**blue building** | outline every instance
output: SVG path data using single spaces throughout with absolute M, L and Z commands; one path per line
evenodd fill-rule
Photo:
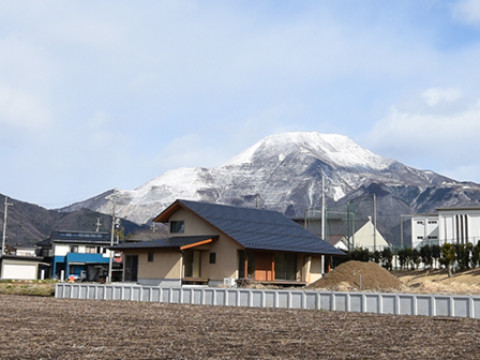
M 56 279 L 61 279 L 62 271 L 64 275 L 64 279 L 69 279 L 73 275 L 75 279 L 81 278 L 90 281 L 98 280 L 104 278 L 108 272 L 108 267 L 110 259 L 110 251 L 108 248 L 111 242 L 110 233 L 106 232 L 86 231 L 72 231 L 56 230 L 51 233 L 50 237 L 37 244 L 40 248 L 41 255 L 51 259 L 52 269 L 52 277 Z M 115 256 L 115 261 L 116 267 L 120 267 L 121 257 Z

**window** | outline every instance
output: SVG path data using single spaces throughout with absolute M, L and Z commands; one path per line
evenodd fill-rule
M 209 263 L 211 264 L 215 264 L 216 262 L 216 253 L 214 252 L 210 252 L 209 257 Z
M 437 224 L 437 221 L 435 220 L 432 220 L 428 221 L 428 224 Z
M 424 238 L 423 236 L 417 236 L 417 239 L 421 239 L 420 240 Z
M 152 251 L 148 251 L 148 262 L 153 262 L 154 260 L 154 252 Z
M 171 221 L 170 224 L 170 233 L 183 233 L 184 231 L 184 221 Z
M 417 221 L 417 224 L 422 225 L 424 225 L 424 222 L 422 221 Z
M 91 254 L 95 254 L 97 250 L 95 246 L 86 246 L 86 251 L 84 252 Z
M 297 258 L 296 254 L 288 253 L 275 253 L 275 280 L 296 280 Z
M 74 253 L 78 253 L 78 246 L 74 245 L 76 246 L 71 246 L 70 252 Z
M 253 278 L 255 273 L 255 257 L 254 253 L 248 253 L 248 254 L 244 251 L 239 251 L 238 254 L 238 270 L 239 278 Z M 247 274 L 245 274 L 245 263 L 246 259 L 248 261 Z

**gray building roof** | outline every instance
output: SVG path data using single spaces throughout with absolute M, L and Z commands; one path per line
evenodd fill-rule
M 182 208 L 192 212 L 217 229 L 247 249 L 294 252 L 333 255 L 344 255 L 344 253 L 300 226 L 280 213 L 274 211 L 249 208 L 244 208 L 184 200 L 177 200 L 153 220 L 157 222 L 168 222 L 171 215 L 179 209 Z
M 75 231 L 59 230 L 55 230 L 51 232 L 50 237 L 37 243 L 38 246 L 47 246 L 53 242 L 58 243 L 65 243 L 88 244 L 109 245 L 111 240 L 110 237 L 110 233 L 106 232 L 84 231 Z

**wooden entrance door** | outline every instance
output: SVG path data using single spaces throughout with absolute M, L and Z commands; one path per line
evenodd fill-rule
M 269 253 L 255 253 L 255 281 L 274 281 L 273 272 L 273 254 Z

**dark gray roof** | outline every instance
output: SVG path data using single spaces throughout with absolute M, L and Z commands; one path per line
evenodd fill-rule
M 178 200 L 163 212 L 168 216 L 172 213 L 172 207 L 179 206 L 189 209 L 222 232 L 248 249 L 282 251 L 334 255 L 344 255 L 344 253 L 308 231 L 293 221 L 278 212 L 251 208 L 243 208 L 183 200 Z M 162 220 L 162 213 L 156 218 Z
M 36 243 L 37 246 L 43 247 L 50 246 L 51 244 L 51 238 L 49 238 L 51 237 L 47 238 L 43 240 Z
M 75 231 L 57 230 L 52 231 L 49 239 L 53 242 L 68 243 L 95 244 L 110 244 L 110 233 L 106 232 L 84 231 Z
M 212 235 L 210 236 L 184 236 L 165 238 L 146 241 L 126 243 L 116 245 L 111 248 L 116 250 L 133 249 L 143 249 L 166 248 L 171 248 L 178 249 L 184 246 L 193 244 L 210 239 L 216 239 L 219 237 L 216 235 Z

